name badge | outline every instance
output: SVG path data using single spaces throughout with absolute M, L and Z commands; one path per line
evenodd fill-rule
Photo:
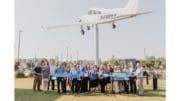
M 56 80 L 56 77 L 53 77 L 50 79 L 55 80 Z
M 88 77 L 88 73 L 85 73 L 84 76 L 87 77 Z

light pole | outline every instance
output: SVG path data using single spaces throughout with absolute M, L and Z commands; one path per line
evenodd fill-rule
M 77 63 L 78 61 L 79 53 L 80 52 L 76 51 L 77 59 Z
M 61 63 L 63 60 L 63 54 L 61 52 Z
M 144 59 L 146 59 L 146 48 L 144 48 Z
M 19 62 L 20 60 L 19 61 L 20 56 L 20 51 L 21 39 L 21 33 L 24 31 L 20 30 L 19 31 L 19 35 L 18 48 L 18 54 L 17 58 Z
M 67 51 L 66 61 L 68 64 L 68 46 L 66 47 Z

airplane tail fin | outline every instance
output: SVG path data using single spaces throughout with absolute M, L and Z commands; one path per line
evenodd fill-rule
M 128 4 L 125 6 L 126 13 L 127 12 L 133 14 L 133 13 L 137 13 L 138 12 L 139 0 L 129 0 Z

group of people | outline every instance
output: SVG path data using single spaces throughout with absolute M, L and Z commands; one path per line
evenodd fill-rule
M 60 64 L 54 60 L 49 61 L 45 59 L 42 59 L 35 67 L 33 71 L 34 77 L 33 91 L 38 90 L 40 91 L 41 81 L 43 84 L 43 90 L 46 94 L 51 86 L 51 90 L 55 90 L 55 80 L 57 83 L 57 87 L 58 93 L 66 93 L 68 85 L 70 87 L 71 91 L 71 92 L 76 94 L 82 92 L 88 92 L 92 90 L 92 87 L 95 91 L 97 87 L 102 92 L 100 93 L 104 93 L 108 88 L 109 90 L 117 93 L 121 91 L 125 91 L 127 94 L 131 93 L 136 94 L 137 92 L 137 87 L 138 89 L 138 95 L 144 95 L 143 82 L 144 77 L 149 75 L 144 69 L 141 65 L 142 64 L 138 61 L 134 64 L 130 61 L 127 65 L 123 64 L 112 67 L 110 64 L 106 65 L 99 65 L 101 66 L 82 64 L 84 63 L 76 64 L 68 64 L 64 62 Z M 127 75 L 128 79 L 124 80 L 119 80 L 113 79 L 109 76 L 104 76 L 104 74 L 109 75 L 113 73 L 124 73 Z M 58 75 L 64 74 L 68 74 L 72 75 L 70 77 L 62 76 L 55 76 L 55 74 Z M 154 85 L 156 90 L 157 88 L 157 80 Z M 83 74 L 84 75 L 79 76 L 79 74 Z M 156 74 L 153 71 L 154 75 Z

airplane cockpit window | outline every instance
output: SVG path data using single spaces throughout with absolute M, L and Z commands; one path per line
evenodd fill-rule
M 91 10 L 87 12 L 89 13 L 87 14 L 92 15 L 101 14 L 101 11 Z

